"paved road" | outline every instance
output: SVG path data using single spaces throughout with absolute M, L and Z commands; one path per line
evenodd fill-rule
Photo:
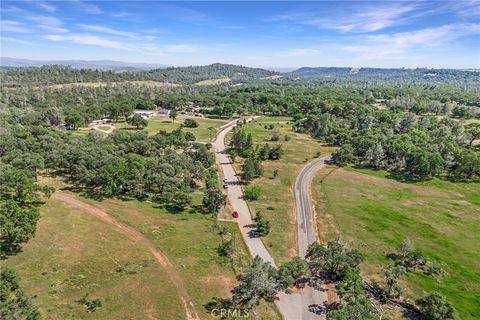
M 225 142 L 225 137 L 234 126 L 234 122 L 230 122 L 218 135 L 216 140 L 213 144 L 216 151 L 216 157 L 218 165 L 222 169 L 225 178 L 227 178 L 229 187 L 227 193 L 229 201 L 233 209 L 239 212 L 238 224 L 243 238 L 251 254 L 254 256 L 258 255 L 265 261 L 269 262 L 275 267 L 273 259 L 260 238 L 252 237 L 252 231 L 255 230 L 250 211 L 246 202 L 243 198 L 243 192 L 239 180 L 236 175 L 226 151 Z M 309 306 L 321 304 L 326 300 L 326 293 L 314 289 L 310 287 L 306 287 L 301 294 L 297 293 L 287 294 L 283 293 L 279 294 L 279 299 L 275 302 L 284 319 L 287 320 L 300 320 L 325 319 L 325 315 L 318 315 L 309 311 Z
M 304 258 L 308 247 L 308 246 L 316 240 L 315 223 L 313 217 L 313 213 L 311 200 L 310 187 L 312 179 L 316 172 L 318 170 L 325 165 L 325 161 L 331 160 L 331 156 L 324 156 L 326 157 L 319 158 L 305 166 L 301 172 L 297 177 L 295 185 L 296 209 L 298 228 L 298 243 L 299 255 Z

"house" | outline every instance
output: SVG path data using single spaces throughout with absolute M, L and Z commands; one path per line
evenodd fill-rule
M 152 111 L 142 110 L 135 110 L 134 113 L 135 115 L 139 115 L 145 118 L 152 117 L 156 115 L 156 112 Z
M 157 113 L 160 115 L 164 116 L 168 116 L 170 114 L 171 110 L 167 109 L 162 109 Z
M 89 126 L 94 126 L 103 124 L 103 121 L 101 120 L 93 120 L 90 124 Z

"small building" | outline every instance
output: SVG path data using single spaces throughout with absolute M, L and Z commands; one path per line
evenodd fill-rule
M 94 126 L 103 124 L 103 120 L 93 120 L 90 124 L 90 126 Z
M 135 115 L 139 115 L 145 118 L 152 117 L 156 115 L 156 112 L 152 111 L 144 110 L 135 110 L 134 113 Z
M 171 110 L 167 109 L 161 109 L 158 113 L 159 115 L 168 116 L 170 114 Z

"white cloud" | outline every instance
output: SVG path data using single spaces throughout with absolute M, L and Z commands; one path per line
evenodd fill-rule
M 321 51 L 317 49 L 305 48 L 293 48 L 295 49 L 290 49 L 288 52 L 290 56 L 298 56 L 296 57 L 305 56 L 313 56 L 318 55 L 322 52 Z
M 59 27 L 63 24 L 61 20 L 55 17 L 50 16 L 36 15 L 30 15 L 25 17 L 27 19 L 38 23 L 42 25 L 54 27 Z
M 264 20 L 268 22 L 287 21 L 298 24 L 314 26 L 324 29 L 331 29 L 339 31 L 343 33 L 350 32 L 372 32 L 377 31 L 404 23 L 407 20 L 419 17 L 427 12 L 419 10 L 414 15 L 414 11 L 420 9 L 420 5 L 416 4 L 402 3 L 399 4 L 378 2 L 373 5 L 368 6 L 361 4 L 361 6 L 357 3 L 355 7 L 346 5 L 335 13 L 328 14 L 327 18 L 317 9 L 313 9 L 307 12 L 295 12 L 271 17 Z
M 126 47 L 122 42 L 116 41 L 96 36 L 87 34 L 70 34 L 66 35 L 47 35 L 43 36 L 45 39 L 53 41 L 61 41 L 70 42 L 78 44 L 92 45 L 104 47 L 109 48 L 121 49 L 125 49 Z
M 1 37 L 1 41 L 5 41 L 9 42 L 14 43 L 25 45 L 33 45 L 33 43 L 19 39 L 15 38 L 7 37 Z
M 346 51 L 356 53 L 362 53 L 374 57 L 378 57 L 404 53 L 412 49 L 419 49 L 431 47 L 438 47 L 458 38 L 473 35 L 480 35 L 480 23 L 469 23 L 467 24 L 450 24 L 432 28 L 427 28 L 409 32 L 402 32 L 390 34 L 372 35 L 361 38 L 360 44 L 354 44 L 342 47 Z
M 99 25 L 95 25 L 77 24 L 78 27 L 83 29 L 85 30 L 103 33 L 110 34 L 135 39 L 139 39 L 142 37 L 136 33 L 124 31 L 117 30 L 107 27 Z
M 83 2 L 79 0 L 71 0 L 72 3 L 76 4 L 78 8 L 79 8 L 84 12 L 90 14 L 101 14 L 104 12 L 98 6 L 91 3 Z
M 51 13 L 52 12 L 56 11 L 56 6 L 55 6 L 50 3 L 39 1 L 32 2 L 42 9 L 46 11 Z
M 24 26 L 24 24 L 16 21 L 8 20 L 1 20 L 0 23 L 0 28 L 2 32 L 5 31 L 9 32 L 24 33 L 30 33 L 31 31 L 30 29 Z
M 413 11 L 416 8 L 412 6 L 408 6 L 404 5 L 380 6 L 372 8 L 367 8 L 363 11 L 357 13 L 350 17 L 346 17 L 339 22 L 330 21 L 326 24 L 323 24 L 320 20 L 320 25 L 326 28 L 330 28 L 338 30 L 342 32 L 372 32 L 396 25 L 402 20 L 402 16 Z
M 62 33 L 68 33 L 69 31 L 68 29 L 60 27 L 56 27 L 45 25 L 37 25 L 37 27 L 41 29 L 49 32 Z

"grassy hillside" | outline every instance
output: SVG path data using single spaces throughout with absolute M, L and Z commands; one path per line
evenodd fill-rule
M 372 279 L 378 279 L 379 266 L 388 264 L 386 254 L 394 251 L 404 238 L 409 238 L 417 248 L 423 251 L 430 260 L 446 272 L 438 283 L 433 277 L 418 273 L 407 274 L 405 284 L 408 288 L 407 297 L 416 298 L 429 292 L 436 291 L 444 295 L 453 303 L 462 319 L 478 319 L 480 315 L 480 270 L 478 262 L 480 258 L 479 249 L 480 237 L 480 184 L 451 183 L 437 180 L 414 184 L 405 184 L 386 178 L 384 172 L 380 171 L 341 169 L 333 171 L 331 167 L 321 171 L 314 180 L 314 197 L 317 202 L 318 226 L 326 238 L 332 238 L 337 233 L 341 234 L 345 241 L 349 241 L 361 251 L 367 258 L 363 273 Z M 332 172 L 321 185 L 320 181 L 327 172 Z
M 140 242 L 129 239 L 102 221 L 81 209 L 73 208 L 55 199 L 49 199 L 42 209 L 42 216 L 36 236 L 26 245 L 21 253 L 8 259 L 4 264 L 16 268 L 23 280 L 23 285 L 28 293 L 34 295 L 42 313 L 47 319 L 65 319 L 72 315 L 76 319 L 183 319 L 184 312 L 175 287 L 148 250 Z M 213 297 L 228 297 L 236 281 L 234 269 L 238 272 L 249 263 L 250 258 L 235 224 L 221 221 L 219 226 L 234 235 L 235 241 L 234 267 L 219 258 L 215 249 L 221 242 L 221 236 L 212 228 L 213 222 L 208 216 L 185 213 L 169 214 L 164 209 L 152 207 L 150 203 L 131 201 L 107 200 L 99 202 L 74 196 L 84 202 L 89 203 L 103 210 L 120 222 L 137 230 L 166 255 L 182 278 L 201 318 L 206 319 L 212 318 L 202 306 Z M 262 303 L 258 309 L 259 319 L 278 319 L 278 314 L 273 305 Z M 91 313 L 78 301 L 87 294 L 90 299 L 100 298 L 104 306 Z M 61 183 L 49 179 L 48 183 L 61 187 Z M 200 197 L 195 197 L 195 204 L 201 201 Z

